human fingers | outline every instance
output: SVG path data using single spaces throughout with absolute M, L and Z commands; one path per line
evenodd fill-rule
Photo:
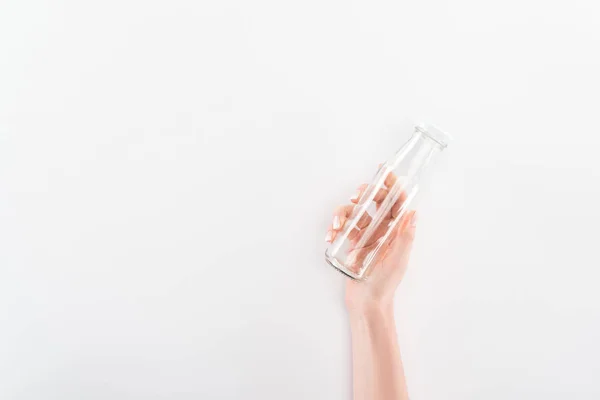
M 397 225 L 389 229 L 381 229 L 382 234 L 376 234 L 380 237 L 376 240 L 369 240 L 367 244 L 363 247 L 353 249 L 352 255 L 353 257 L 353 265 L 355 265 L 357 269 L 368 267 L 368 265 L 374 265 L 379 263 L 388 256 L 389 253 L 394 249 L 393 245 L 401 228 Z
M 392 207 L 392 217 L 395 218 L 398 214 L 398 212 L 405 201 L 407 197 L 406 193 L 404 189 L 399 187 L 402 183 L 394 172 L 395 171 L 390 170 L 386 175 L 384 180 L 384 184 L 390 193 L 400 190 L 398 198 Z M 382 168 L 385 164 L 379 164 L 379 167 Z
M 377 226 L 370 229 L 369 237 L 363 242 L 361 241 L 362 237 L 365 233 L 365 230 L 361 230 L 356 238 L 352 242 L 353 247 L 350 251 L 354 264 L 362 265 L 365 261 L 370 262 L 377 261 L 381 257 L 388 246 L 388 244 L 396 234 L 397 230 L 399 229 L 398 225 L 390 227 L 389 224 L 391 221 L 387 220 L 381 222 Z M 371 256 L 378 258 L 376 259 L 366 259 Z
M 344 227 L 348 219 L 352 214 L 355 205 L 349 204 L 351 205 L 345 205 L 339 206 L 335 209 L 332 221 L 327 231 L 326 238 L 325 240 L 328 242 L 333 242 L 338 234 Z M 358 234 L 358 233 L 356 228 L 353 228 L 349 235 L 350 239 Z M 365 222 L 362 223 L 364 226 Z
M 398 231 L 394 241 L 390 245 L 384 260 L 390 260 L 384 263 L 385 267 L 389 269 L 390 276 L 395 276 L 397 281 L 401 280 L 408 264 L 414 240 L 416 228 L 416 215 L 414 211 L 411 211 L 410 218 L 407 218 L 407 222 L 403 229 Z
M 348 235 L 348 239 L 352 240 L 356 240 L 360 234 L 362 229 L 366 228 L 372 222 L 372 218 L 366 211 L 360 217 L 351 230 Z M 348 216 L 344 222 L 344 226 L 348 222 L 348 218 L 350 218 L 355 210 L 351 210 L 348 215 Z
M 335 232 L 341 230 L 349 216 L 351 215 L 353 208 L 354 210 L 354 205 L 342 205 L 337 207 L 334 211 L 333 216 L 332 227 Z
M 353 204 L 358 204 L 362 198 L 366 193 L 369 186 L 368 184 L 361 184 L 357 189 L 357 190 L 350 199 Z M 389 193 L 386 188 L 379 188 L 373 197 L 373 201 L 378 204 L 381 204 L 385 199 Z
M 330 224 L 327 230 L 325 238 L 325 241 L 331 243 L 332 243 L 339 233 L 339 231 L 338 230 L 334 230 L 332 225 Z M 354 228 L 348 233 L 348 239 L 352 241 L 355 241 L 357 237 L 359 237 L 360 233 L 360 229 Z
M 417 214 L 415 210 L 410 210 L 412 211 L 407 212 L 402 218 L 400 222 L 400 233 L 403 234 L 412 229 L 416 228 L 417 216 Z
M 414 238 L 416 227 L 417 216 L 416 211 L 413 210 L 408 212 L 402 217 L 397 226 L 397 230 L 393 236 L 393 240 L 389 242 L 389 247 L 392 252 L 395 251 L 399 247 L 405 247 L 406 243 L 411 242 Z
M 401 233 L 403 235 L 405 239 L 410 240 L 414 240 L 417 224 L 418 218 L 417 212 L 413 210 L 410 215 L 410 220 L 405 226 Z
M 364 192 L 368 186 L 368 184 L 361 184 L 357 189 L 355 193 L 351 196 L 350 200 L 352 203 L 357 204 L 362 197 L 362 196 L 364 193 Z
M 375 243 L 370 249 L 366 249 L 362 254 L 357 255 L 357 259 L 363 264 L 367 262 L 374 264 L 373 268 L 377 269 L 380 264 L 385 260 L 390 260 L 390 265 L 395 269 L 400 262 L 402 256 L 408 256 L 407 252 L 410 250 L 414 236 L 416 224 L 416 216 L 415 211 L 410 211 L 395 224 L 386 235 L 381 244 L 378 248 L 376 254 L 373 250 Z M 371 256 L 368 254 L 373 252 Z M 369 255 L 372 259 L 368 259 Z
M 387 188 L 390 189 L 396 184 L 398 178 L 397 177 L 395 173 L 391 170 L 386 174 L 385 178 L 384 183 Z M 385 164 L 379 164 L 380 169 L 385 167 Z
M 377 255 L 377 261 L 384 257 L 389 247 L 392 247 L 399 234 L 409 229 L 413 225 L 416 220 L 415 211 L 410 211 L 397 220 L 389 219 L 384 219 L 378 226 L 373 228 L 369 237 L 365 242 L 361 244 L 361 248 L 354 249 L 360 254 L 356 257 L 359 261 L 365 258 L 368 253 L 373 250 L 375 246 L 379 248 Z M 352 244 L 356 246 L 358 243 L 361 235 L 365 231 L 361 231 Z
M 397 218 L 403 211 L 403 207 L 405 203 L 407 197 L 405 192 L 403 191 L 402 190 L 398 198 L 394 204 L 391 208 L 390 213 L 390 217 L 393 219 Z
M 365 260 L 370 253 L 375 249 L 375 245 L 372 245 L 364 247 L 358 248 L 353 248 L 349 251 L 348 256 L 348 263 L 353 271 L 356 272 L 360 271 L 365 266 Z

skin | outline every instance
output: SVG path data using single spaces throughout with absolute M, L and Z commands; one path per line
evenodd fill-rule
M 393 303 L 394 295 L 406 271 L 415 234 L 416 215 L 414 211 L 406 211 L 384 244 L 381 253 L 370 270 L 366 280 L 362 281 L 348 280 L 346 288 L 345 301 L 349 315 L 352 339 L 353 365 L 353 386 L 354 400 L 408 400 L 408 395 L 397 337 Z M 332 223 L 325 239 L 331 243 L 342 229 L 368 186 L 363 184 L 351 199 L 352 204 L 341 206 L 336 209 Z M 394 205 L 382 223 L 381 228 L 377 227 L 373 240 L 366 243 L 363 249 L 351 249 L 359 254 L 357 264 L 365 257 L 359 255 L 368 253 L 376 240 L 384 234 L 390 221 L 398 216 L 399 207 L 406 197 L 401 195 L 398 204 Z M 380 205 L 396 178 L 391 174 L 386 178 L 386 188 L 376 195 L 375 202 Z M 355 244 L 360 237 L 361 231 L 370 224 L 370 219 L 358 224 L 357 231 L 351 241 Z

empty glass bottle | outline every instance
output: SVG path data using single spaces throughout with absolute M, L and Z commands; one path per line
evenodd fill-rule
M 391 238 L 393 233 L 409 210 L 419 190 L 419 182 L 433 158 L 447 146 L 449 136 L 432 126 L 416 126 L 412 137 L 397 151 L 395 155 L 380 167 L 372 182 L 363 192 L 346 223 L 325 252 L 326 261 L 335 268 L 351 278 L 359 280 L 366 278 L 369 270 L 380 258 L 387 240 Z

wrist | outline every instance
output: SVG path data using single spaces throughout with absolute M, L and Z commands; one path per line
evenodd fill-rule
M 370 319 L 393 317 L 393 302 L 380 299 L 370 299 L 357 302 L 347 303 L 348 314 L 352 317 L 356 317 Z

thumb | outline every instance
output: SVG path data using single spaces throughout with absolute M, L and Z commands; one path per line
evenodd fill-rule
M 409 220 L 407 225 L 400 234 L 401 235 L 405 238 L 405 240 L 413 241 L 415 236 L 417 221 L 417 215 L 416 211 L 412 211 L 409 217 Z
M 416 232 L 416 224 L 417 220 L 416 211 L 411 211 L 407 215 L 390 246 L 393 257 L 406 256 L 410 253 Z

